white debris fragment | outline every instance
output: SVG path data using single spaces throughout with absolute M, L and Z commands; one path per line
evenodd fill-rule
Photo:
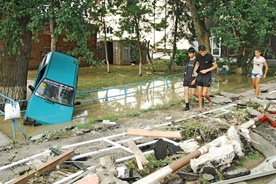
M 109 120 L 104 120 L 103 119 L 102 124 L 111 125 L 116 125 L 117 123 L 116 122 L 112 122 Z
M 172 118 L 172 116 L 168 116 L 164 118 L 166 121 L 173 119 Z
M 232 163 L 233 158 L 234 159 L 235 155 L 242 156 L 243 156 L 242 147 L 242 145 L 239 139 L 239 136 L 235 128 L 236 127 L 230 127 L 227 136 L 222 136 L 213 141 L 209 144 L 210 146 L 209 151 L 205 154 L 204 154 L 197 158 L 191 160 L 190 163 L 192 170 L 196 173 L 201 172 L 204 167 L 216 167 L 228 164 L 228 163 Z
M 225 144 L 219 147 L 210 147 L 209 152 L 200 156 L 200 157 L 195 159 L 191 159 L 190 164 L 192 169 L 194 173 L 203 172 L 200 170 L 204 167 L 202 166 L 209 167 L 217 167 L 222 165 L 226 165 L 227 163 L 231 163 L 235 156 L 234 146 L 231 144 Z
M 197 141 L 193 139 L 189 139 L 191 140 L 187 140 L 183 142 L 179 145 L 182 150 L 188 153 L 190 153 L 194 151 L 200 147 Z

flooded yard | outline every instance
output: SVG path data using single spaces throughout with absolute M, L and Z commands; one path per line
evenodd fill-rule
M 94 102 L 91 100 L 75 107 L 73 120 L 70 122 L 54 125 L 32 126 L 27 126 L 23 125 L 23 119 L 16 120 L 20 126 L 28 137 L 56 129 L 84 123 L 91 119 L 100 119 L 105 116 L 116 115 L 122 115 L 128 113 L 135 112 L 152 107 L 170 102 L 172 100 L 179 100 L 183 99 L 183 95 L 182 76 L 172 80 L 169 86 L 163 81 L 156 80 L 154 83 L 145 83 L 134 86 L 132 84 L 128 89 L 129 91 L 129 95 L 125 96 L 125 88 L 115 88 L 108 91 L 99 91 L 96 95 L 100 100 Z M 227 89 L 230 89 L 236 86 L 251 83 L 250 77 L 238 75 L 223 75 L 221 76 L 214 76 L 212 86 L 210 90 L 213 93 Z M 1 123 L 0 130 L 13 140 L 12 124 L 10 120 L 6 121 L 1 116 L 0 123 Z M 22 139 L 23 135 L 16 129 L 17 139 Z M 136 93 L 131 93 L 131 89 L 134 91 L 138 89 L 143 89 Z M 110 95 L 113 98 L 109 98 Z

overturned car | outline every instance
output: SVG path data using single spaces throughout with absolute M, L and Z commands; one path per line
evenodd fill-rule
M 79 102 L 75 102 L 76 93 L 77 89 L 78 75 L 78 64 L 77 59 L 67 55 L 54 51 L 52 51 L 45 55 L 43 59 L 38 68 L 37 74 L 33 86 L 30 85 L 29 87 L 32 93 L 28 101 L 26 112 L 24 116 L 24 125 L 32 125 L 51 124 L 55 124 L 67 122 L 72 120 L 75 105 L 79 104 Z

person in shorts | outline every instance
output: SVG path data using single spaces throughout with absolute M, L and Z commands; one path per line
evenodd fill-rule
M 260 94 L 260 89 L 259 85 L 261 78 L 266 78 L 266 75 L 268 71 L 268 66 L 266 61 L 264 57 L 261 56 L 261 51 L 258 49 L 256 49 L 255 52 L 255 57 L 253 59 L 253 67 L 251 75 L 252 81 L 253 86 L 255 90 L 255 98 L 258 98 L 259 92 Z M 263 66 L 265 66 L 265 71 L 263 74 Z
M 189 58 L 186 62 L 185 65 L 185 69 L 183 77 L 184 77 L 183 83 L 184 89 L 184 97 L 185 105 L 186 105 L 183 111 L 187 111 L 190 110 L 189 101 L 189 91 L 191 88 L 192 95 L 196 96 L 197 98 L 196 89 L 196 78 L 193 73 L 193 72 L 195 65 L 196 61 L 195 52 L 196 52 L 194 48 L 192 47 L 191 46 L 188 50 L 188 54 Z
M 216 70 L 217 68 L 217 64 L 212 55 L 206 52 L 206 48 L 205 45 L 199 45 L 198 49 L 199 53 L 200 54 L 196 57 L 197 61 L 194 70 L 194 74 L 196 77 L 196 83 L 198 94 L 199 109 L 199 113 L 201 113 L 203 110 L 203 97 L 204 97 L 208 100 L 209 104 L 210 108 L 211 107 L 213 102 L 212 101 L 208 94 L 208 91 L 211 85 L 212 79 L 212 75 L 211 71 Z

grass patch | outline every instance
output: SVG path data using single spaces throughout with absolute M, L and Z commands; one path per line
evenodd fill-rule
M 116 86 L 120 86 L 134 83 L 141 82 L 167 76 L 173 74 L 183 73 L 183 66 L 176 66 L 176 69 L 173 71 L 168 70 L 164 60 L 160 60 L 153 61 L 156 72 L 151 72 L 149 66 L 146 64 L 142 65 L 142 76 L 139 76 L 139 65 L 130 66 L 132 65 L 110 65 L 110 73 L 106 73 L 106 66 L 97 67 L 88 67 L 80 68 L 79 70 L 78 87 L 78 91 L 85 91 L 95 89 L 99 89 Z
M 263 156 L 259 151 L 255 150 L 255 151 L 248 152 L 247 155 L 246 155 L 242 158 L 241 158 L 238 160 L 233 160 L 232 165 L 231 167 L 236 168 L 240 168 L 244 167 L 245 163 L 252 161 L 251 162 L 253 161 L 251 160 L 257 160 L 263 158 Z
M 157 170 L 164 167 L 164 166 L 168 165 L 172 162 L 172 158 L 168 157 L 162 160 L 157 160 L 153 154 L 151 154 L 146 157 L 149 162 L 148 163 L 148 164 L 144 166 L 144 169 L 139 171 L 139 174 L 142 174 L 140 175 L 145 176 L 156 171 Z M 138 171 L 138 169 L 137 164 L 135 159 L 131 159 L 133 160 L 126 161 L 125 163 L 127 167 L 131 170 L 131 169 L 136 170 Z

